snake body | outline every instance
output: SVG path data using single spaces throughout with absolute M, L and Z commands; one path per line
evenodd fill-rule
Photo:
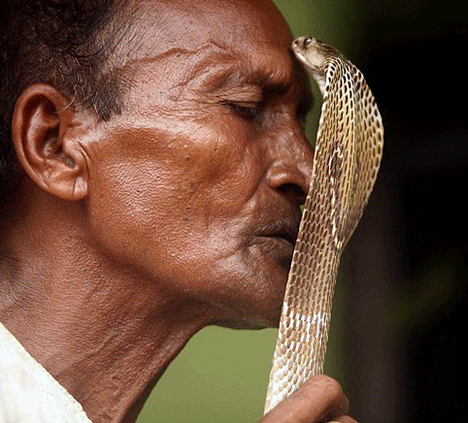
M 373 187 L 381 161 L 383 146 L 383 123 L 374 98 L 361 72 L 337 50 L 312 37 L 301 37 L 294 40 L 292 48 L 296 56 L 316 80 L 323 98 L 310 187 L 306 201 L 287 283 L 265 407 L 265 413 L 296 390 L 310 377 L 322 372 L 325 354 L 334 288 L 341 254 L 358 223 Z

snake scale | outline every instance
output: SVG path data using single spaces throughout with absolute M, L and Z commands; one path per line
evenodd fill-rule
M 322 372 L 325 354 L 334 288 L 342 252 L 358 223 L 373 187 L 379 169 L 383 148 L 383 123 L 374 98 L 361 72 L 337 50 L 314 38 L 304 36 L 293 40 L 292 49 L 299 60 L 312 75 L 317 83 L 323 98 L 310 186 L 304 209 L 287 283 L 265 406 L 265 414 L 301 386 L 308 378 Z

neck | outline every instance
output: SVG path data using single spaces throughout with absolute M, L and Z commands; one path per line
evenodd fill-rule
M 38 216 L 8 214 L 16 218 L 2 218 L 0 250 L 0 320 L 23 345 L 26 349 L 80 403 L 93 422 L 134 422 L 148 395 L 169 364 L 194 333 L 211 322 L 202 306 L 166 293 L 158 292 L 154 285 L 142 276 L 114 264 L 88 248 L 76 228 L 53 225 L 45 216 L 39 221 L 43 230 L 37 231 L 33 223 Z

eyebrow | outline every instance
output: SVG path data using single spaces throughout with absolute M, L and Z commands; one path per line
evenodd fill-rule
M 265 70 L 255 70 L 239 68 L 226 63 L 226 65 L 213 72 L 206 82 L 212 84 L 213 90 L 242 85 L 255 85 L 259 87 L 265 92 L 280 93 L 287 91 L 293 84 L 292 78 L 275 75 Z
M 299 116 L 304 117 L 312 110 L 315 103 L 313 94 L 311 89 L 301 90 L 299 86 L 294 87 L 294 83 L 292 75 L 281 74 L 267 71 L 263 69 L 253 70 L 247 70 L 237 67 L 235 67 L 228 63 L 225 63 L 216 70 L 211 69 L 207 72 L 211 75 L 205 79 L 204 84 L 208 85 L 210 92 L 224 91 L 224 93 L 228 92 L 229 96 L 238 96 L 241 102 L 243 95 L 250 98 L 257 96 L 259 101 L 263 100 L 264 96 L 270 94 L 281 94 L 295 88 L 298 92 L 297 112 Z
M 281 94 L 286 92 L 291 89 L 296 89 L 299 93 L 299 108 L 302 110 L 312 108 L 313 100 L 312 92 L 308 89 L 302 91 L 297 85 L 295 88 L 295 82 L 292 71 L 281 72 L 260 68 L 256 69 L 247 65 L 243 66 L 233 65 L 233 60 L 225 60 L 214 67 L 209 65 L 209 69 L 202 70 L 202 65 L 194 78 L 198 79 L 205 72 L 205 77 L 202 76 L 204 86 L 208 88 L 210 92 L 226 90 L 234 92 L 238 90 L 252 93 L 257 90 L 259 98 L 267 94 Z

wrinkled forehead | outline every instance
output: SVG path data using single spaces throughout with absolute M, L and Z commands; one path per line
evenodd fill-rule
M 129 0 L 128 6 L 129 14 L 127 23 L 128 29 L 125 43 L 117 48 L 118 54 L 131 60 L 155 57 L 175 49 L 183 49 L 189 51 L 196 51 L 211 44 L 244 57 L 254 59 L 265 55 L 274 56 L 279 60 L 291 61 L 289 47 L 293 37 L 284 19 L 274 4 L 266 0 L 194 0 Z

